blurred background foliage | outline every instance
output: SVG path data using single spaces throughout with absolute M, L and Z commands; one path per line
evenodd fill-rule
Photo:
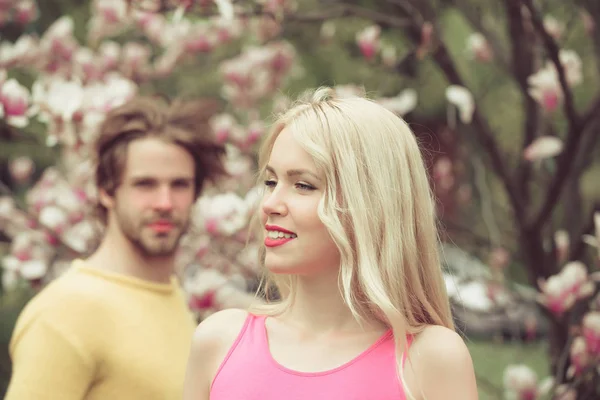
M 356 84 L 364 86 L 368 93 L 389 97 L 396 95 L 406 88 L 415 88 L 419 97 L 417 109 L 406 118 L 428 146 L 427 151 L 434 157 L 446 151 L 438 133 L 447 127 L 447 104 L 445 93 L 448 82 L 434 61 L 428 58 L 417 60 L 414 45 L 398 30 L 384 27 L 381 41 L 394 45 L 403 61 L 395 72 L 386 69 L 378 63 L 370 63 L 361 58 L 355 43 L 355 33 L 367 24 L 363 20 L 346 18 L 336 24 L 336 39 L 325 44 L 320 34 L 321 23 L 291 22 L 284 24 L 283 37 L 292 43 L 298 53 L 299 66 L 295 77 L 286 87 L 284 94 L 293 97 L 308 88 L 324 85 Z M 500 145 L 508 156 L 509 167 L 515 167 L 521 157 L 524 116 L 523 97 L 509 69 L 503 63 L 508 63 L 508 56 L 488 64 L 476 63 L 466 57 L 465 44 L 468 36 L 483 26 L 490 30 L 497 40 L 494 44 L 510 56 L 510 46 L 503 6 L 492 0 L 438 0 L 437 4 L 443 38 L 463 79 L 474 95 L 478 106 L 487 119 Z M 546 343 L 505 343 L 468 340 L 480 382 L 481 399 L 501 399 L 502 372 L 508 363 L 527 362 L 541 377 L 548 374 Z M 200 54 L 177 68 L 173 76 L 141 86 L 144 93 L 162 93 L 168 96 L 220 96 L 221 82 L 218 63 L 240 52 L 240 43 L 234 43 L 207 54 Z M 11 182 L 7 162 L 16 157 L 27 154 L 36 164 L 35 181 L 46 167 L 54 164 L 60 155 L 59 150 L 45 146 L 43 125 L 35 122 L 22 131 L 0 125 L 0 179 L 20 198 L 26 189 Z M 583 107 L 599 92 L 599 59 L 591 40 L 587 39 L 574 7 L 559 0 L 543 1 L 545 11 L 558 17 L 568 26 L 561 47 L 575 50 L 583 60 L 584 84 L 573 89 L 577 108 Z M 75 22 L 75 33 L 81 44 L 86 41 L 86 25 L 90 15 L 90 3 L 73 0 L 44 0 L 38 2 L 40 17 L 25 32 L 41 35 L 55 20 L 64 15 L 71 15 Z M 450 223 L 446 228 L 452 241 L 476 255 L 484 257 L 489 250 L 489 232 L 475 208 L 459 211 L 454 221 L 463 227 L 459 230 Z M 0 296 L 0 395 L 4 391 L 9 379 L 10 364 L 7 352 L 8 342 L 16 317 L 32 292 L 26 289 Z M 500 182 L 487 170 L 486 177 L 496 219 L 502 232 L 502 242 L 510 249 L 517 249 L 513 218 Z M 472 174 L 474 160 L 487 161 L 469 126 L 463 126 L 461 135 L 454 135 L 452 146 L 456 148 L 458 160 L 463 165 L 467 175 Z M 577 181 L 570 185 L 579 192 L 584 207 L 589 207 L 591 199 L 600 197 L 598 151 L 596 147 L 592 167 Z M 507 276 L 514 281 L 527 283 L 524 269 L 517 258 L 511 263 Z M 2 28 L 2 40 L 14 41 L 25 31 L 16 26 L 8 25 Z M 567 124 L 560 112 L 551 121 L 553 130 L 563 132 Z M 20 70 L 18 80 L 28 86 L 36 77 Z M 302 1 L 302 9 L 311 9 L 311 5 L 318 6 L 318 0 Z M 0 256 L 8 250 L 9 242 L 0 240 Z M 116 40 L 123 42 L 136 36 L 126 32 Z M 555 225 L 570 214 L 564 206 Z M 378 0 L 359 2 L 376 8 Z M 271 111 L 266 105 L 263 110 L 266 117 Z M 482 201 L 474 191 L 474 202 Z M 540 168 L 553 168 L 550 163 Z M 543 195 L 534 191 L 534 197 Z

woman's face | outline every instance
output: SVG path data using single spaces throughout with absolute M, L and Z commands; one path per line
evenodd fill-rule
M 317 169 L 312 157 L 297 142 L 290 131 L 285 128 L 275 140 L 267 166 L 265 181 L 265 191 L 262 201 L 262 221 L 264 228 L 264 243 L 266 247 L 265 262 L 267 268 L 273 272 L 303 275 L 312 275 L 324 269 L 338 268 L 340 261 L 339 252 L 327 229 L 318 216 L 318 206 L 325 189 L 325 178 Z

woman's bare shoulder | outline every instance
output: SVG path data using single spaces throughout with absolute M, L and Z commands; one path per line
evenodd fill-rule
M 247 311 L 236 309 L 227 309 L 213 314 L 202 321 L 195 330 L 192 342 L 191 349 L 186 370 L 186 376 L 184 384 L 184 399 L 209 399 L 210 386 L 219 367 L 231 347 L 240 333 L 249 315 Z
M 416 336 L 409 352 L 416 379 L 428 399 L 432 400 L 449 398 L 448 394 L 452 393 L 452 398 L 471 400 L 477 400 L 477 389 L 473 363 L 468 349 L 462 337 L 454 330 L 441 326 L 428 326 Z
M 203 353 L 206 350 L 224 346 L 231 345 L 236 339 L 244 325 L 249 315 L 247 311 L 239 309 L 226 309 L 212 314 L 201 322 L 196 329 L 194 334 L 192 347 L 194 351 L 199 351 Z

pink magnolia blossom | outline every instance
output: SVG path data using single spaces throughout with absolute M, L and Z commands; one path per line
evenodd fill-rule
M 433 44 L 434 36 L 434 27 L 432 23 L 426 20 L 421 27 L 421 36 L 419 46 L 417 50 L 417 58 L 420 60 L 424 58 L 431 50 Z
M 266 44 L 271 40 L 275 38 L 281 33 L 283 28 L 281 22 L 267 15 L 263 15 L 252 19 L 249 23 L 249 29 L 251 33 L 256 39 L 259 44 Z
M 590 13 L 586 10 L 581 9 L 580 12 L 581 19 L 586 33 L 587 35 L 591 36 L 596 28 L 596 26 L 593 17 L 589 14 Z
M 517 400 L 536 400 L 538 397 L 538 378 L 536 373 L 531 369 L 528 366 L 520 364 L 521 365 L 510 365 L 505 368 L 503 379 L 505 392 L 507 398 L 511 398 Z
M 436 189 L 445 192 L 451 189 L 455 182 L 455 178 L 453 170 L 452 162 L 449 158 L 444 156 L 439 158 L 435 163 L 433 169 L 433 178 L 436 184 Z
M 577 396 L 577 393 L 575 389 L 567 385 L 563 384 L 562 385 L 558 385 L 556 389 L 554 395 L 556 396 L 551 400 L 576 400 Z
M 0 116 L 4 117 L 9 125 L 17 127 L 23 127 L 27 125 L 29 121 L 29 109 L 31 97 L 28 89 L 23 86 L 15 79 L 10 79 L 3 83 L 0 88 Z
M 209 309 L 216 310 L 234 307 L 248 307 L 254 304 L 258 304 L 261 302 L 246 290 L 243 283 L 243 279 L 236 279 L 236 276 L 228 276 L 215 269 L 204 269 L 197 272 L 193 278 L 187 281 L 185 286 L 186 292 L 190 294 L 189 305 L 192 310 L 201 312 Z
M 286 12 L 293 11 L 297 8 L 297 0 L 258 0 L 258 2 L 262 4 L 265 10 L 275 15 L 279 16 Z
M 463 183 L 458 187 L 457 194 L 457 198 L 460 203 L 464 205 L 469 205 L 472 200 L 472 194 L 473 190 L 471 185 L 467 183 Z
M 97 60 L 96 56 L 92 50 L 86 47 L 82 47 L 75 51 L 74 58 L 74 68 L 79 74 L 86 82 L 98 80 L 102 75 L 102 64 Z
M 568 233 L 564 230 L 560 230 L 554 233 L 554 238 L 556 249 L 557 260 L 561 263 L 566 261 L 568 254 L 570 246 L 570 239 Z
M 363 56 L 368 60 L 373 60 L 375 56 L 379 50 L 380 44 L 380 36 L 381 28 L 377 25 L 372 25 L 365 28 L 356 34 L 356 41 Z
M 73 35 L 74 31 L 74 22 L 71 16 L 63 16 L 54 22 L 46 31 L 42 37 L 40 42 L 40 46 L 49 56 L 56 57 L 69 61 L 78 45 Z
M 116 69 L 118 65 L 120 59 L 121 49 L 120 45 L 116 42 L 112 41 L 103 41 L 100 45 L 98 51 L 98 58 L 97 60 L 100 64 L 100 68 L 104 71 L 110 71 Z
M 243 128 L 237 124 L 237 122 L 232 115 L 227 113 L 215 115 L 211 120 L 211 125 L 214 137 L 217 143 L 223 144 L 230 140 L 230 137 L 239 135 L 235 131 L 241 131 Z
M 530 96 L 540 104 L 543 110 L 549 113 L 554 112 L 562 102 L 563 96 L 563 92 L 559 82 L 556 70 L 553 66 L 548 64 L 543 68 L 539 70 L 534 74 L 528 77 L 528 83 L 530 87 L 528 91 Z
M 496 247 L 491 251 L 489 264 L 492 269 L 500 271 L 504 270 L 508 265 L 510 261 L 510 254 L 505 248 L 501 247 Z
M 589 278 L 585 265 L 578 261 L 567 263 L 560 273 L 552 276 L 547 280 L 542 279 L 538 282 L 542 293 L 538 296 L 538 300 L 547 308 L 556 315 L 560 315 L 571 308 L 577 300 L 583 299 L 592 295 L 595 287 L 594 283 Z
M 555 66 L 549 60 L 542 68 L 528 78 L 529 90 L 530 96 L 536 100 L 546 112 L 554 112 L 562 102 L 563 98 L 563 93 Z M 579 84 L 583 81 L 582 68 L 582 63 L 578 54 L 571 50 L 562 49 L 559 54 L 559 59 L 564 70 L 566 82 L 570 86 L 575 86 Z
M 222 91 L 224 97 L 238 107 L 247 109 L 252 107 L 259 101 L 270 95 L 280 87 L 290 72 L 295 58 L 295 52 L 292 46 L 286 42 L 274 42 L 262 47 L 247 47 L 240 55 L 221 64 L 220 68 L 225 82 Z
M 190 30 L 185 40 L 185 47 L 188 51 L 204 53 L 211 52 L 216 46 L 217 48 L 219 38 L 215 29 L 210 25 L 202 23 L 196 23 Z
M 36 20 L 39 16 L 39 11 L 37 5 L 34 0 L 19 0 L 15 6 L 15 11 L 14 20 L 22 25 L 26 25 Z
M 485 63 L 492 61 L 494 57 L 494 55 L 490 45 L 485 37 L 480 33 L 477 32 L 470 35 L 467 39 L 466 50 L 468 57 L 477 61 Z
M 132 79 L 141 78 L 148 72 L 151 53 L 150 47 L 144 44 L 133 42 L 128 42 L 123 46 L 121 56 L 122 56 L 121 71 L 125 77 Z
M 35 231 L 27 230 L 19 233 L 12 241 L 10 254 L 2 260 L 3 268 L 13 271 L 20 277 L 29 281 L 36 281 L 44 277 L 48 271 L 49 259 L 54 251 L 51 245 L 46 239 L 46 235 L 40 231 Z
M 134 12 L 133 18 L 138 27 L 151 42 L 162 45 L 163 46 L 167 44 L 165 37 L 169 35 L 171 27 L 168 24 L 165 17 L 161 14 L 142 11 L 136 9 Z M 167 35 L 164 34 L 168 31 Z
M 567 377 L 571 378 L 583 372 L 590 362 L 590 355 L 587 346 L 586 341 L 582 336 L 577 336 L 573 341 L 570 351 L 570 358 L 571 364 L 567 371 Z
M 534 140 L 524 151 L 523 156 L 526 160 L 531 161 L 535 161 L 553 157 L 561 153 L 563 149 L 563 143 L 561 139 L 557 137 L 551 136 L 543 136 Z
M 103 23 L 110 25 L 118 24 L 124 22 L 127 16 L 127 10 L 128 6 L 126 0 L 95 0 L 93 5 L 95 15 L 100 18 Z
M 0 47 L 0 65 L 9 67 L 30 65 L 36 63 L 36 59 L 38 56 L 38 41 L 30 35 L 25 34 L 20 36 L 14 44 L 7 41 L 4 41 Z
M 35 164 L 30 157 L 22 156 L 14 159 L 10 162 L 9 166 L 9 170 L 11 175 L 15 182 L 22 184 L 28 182 L 35 168 Z
M 197 207 L 197 212 L 195 213 L 196 221 L 200 223 L 209 234 L 214 235 L 223 235 L 230 236 L 246 226 L 247 222 L 247 207 L 243 199 L 233 192 L 219 194 L 212 196 L 203 196 L 198 200 Z
M 8 196 L 0 196 L 0 225 L 4 234 L 10 238 L 14 238 L 21 232 L 27 228 L 28 220 L 27 214 L 23 211 L 18 209 L 13 199 Z
M 91 220 L 81 220 L 68 226 L 61 235 L 61 241 L 74 250 L 81 254 L 85 254 L 91 250 L 91 245 L 97 242 L 99 238 L 99 231 Z
M 597 311 L 587 312 L 582 321 L 583 329 L 583 336 L 586 342 L 586 346 L 589 353 L 594 357 L 600 356 L 600 312 Z

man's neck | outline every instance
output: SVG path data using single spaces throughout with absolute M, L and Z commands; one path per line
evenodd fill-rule
M 140 253 L 133 245 L 122 240 L 115 239 L 110 235 L 105 236 L 97 250 L 86 260 L 91 267 L 113 272 L 129 276 L 148 281 L 160 283 L 169 283 L 175 269 L 174 256 L 156 257 L 147 257 Z

